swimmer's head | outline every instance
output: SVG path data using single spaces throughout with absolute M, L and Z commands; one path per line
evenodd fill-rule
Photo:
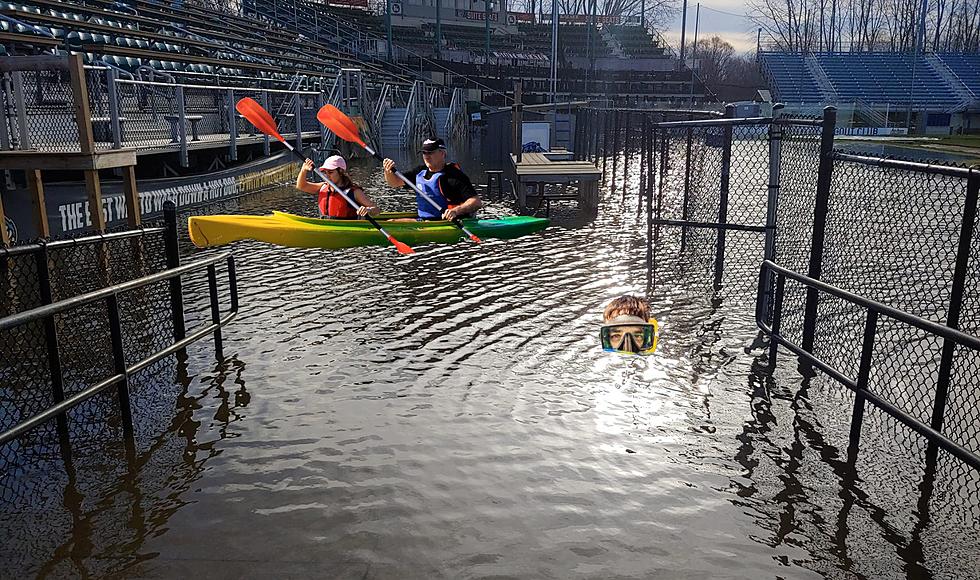
M 620 316 L 632 316 L 645 321 L 650 318 L 650 306 L 646 299 L 637 296 L 629 295 L 623 295 L 611 301 L 605 308 L 603 314 L 603 321 L 607 322 Z
M 603 324 L 600 330 L 600 339 L 603 349 L 609 352 L 617 352 L 625 354 L 650 354 L 656 350 L 659 331 L 657 321 L 650 318 L 650 306 L 646 299 L 631 295 L 624 295 L 613 300 L 605 308 L 603 314 Z

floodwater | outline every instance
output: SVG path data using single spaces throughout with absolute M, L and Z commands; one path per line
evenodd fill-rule
M 717 299 L 676 279 L 647 292 L 644 265 L 644 229 L 633 202 L 608 194 L 595 219 L 579 216 L 574 206 L 554 209 L 552 227 L 540 234 L 514 240 L 417 248 L 415 256 L 401 256 L 389 248 L 357 248 L 340 251 L 297 250 L 244 241 L 235 245 L 242 313 L 224 332 L 224 360 L 215 364 L 209 340 L 193 346 L 187 360 L 159 370 L 153 405 L 136 408 L 140 428 L 135 457 L 127 457 L 119 445 L 76 450 L 75 474 L 65 481 L 58 461 L 32 480 L 31 493 L 4 500 L 1 576 L 196 578 L 976 578 L 980 573 L 975 535 L 977 512 L 973 496 L 953 501 L 967 508 L 932 518 L 912 509 L 921 490 L 899 470 L 850 471 L 843 463 L 849 405 L 833 384 L 803 377 L 786 354 L 773 374 L 765 370 L 749 297 Z M 596 340 L 601 308 L 625 292 L 648 293 L 662 332 L 656 356 L 624 357 L 603 353 Z M 224 210 L 259 214 L 273 208 L 312 214 L 312 200 L 287 188 L 247 198 Z M 208 316 L 203 286 L 188 283 L 190 320 Z M 377 195 L 386 208 L 410 207 L 411 195 Z M 869 458 L 889 450 L 889 439 L 868 436 Z M 372 166 L 356 170 L 363 183 L 378 184 L 379 176 Z M 509 202 L 495 201 L 486 215 L 512 214 Z M 187 249 L 185 260 L 222 251 Z

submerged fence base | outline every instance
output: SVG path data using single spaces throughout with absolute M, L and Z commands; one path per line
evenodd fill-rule
M 587 110 L 579 113 L 576 154 L 600 166 L 612 191 L 638 190 L 637 210 L 646 212 L 647 267 L 649 288 L 674 278 L 688 286 L 700 278 L 717 295 L 741 300 L 756 297 L 759 325 L 771 338 L 772 349 L 781 343 L 808 363 L 858 393 L 853 411 L 852 452 L 857 451 L 864 408 L 869 403 L 929 440 L 927 459 L 943 449 L 973 468 L 980 468 L 980 412 L 976 403 L 980 376 L 980 355 L 972 347 L 980 330 L 980 296 L 973 289 L 980 287 L 980 236 L 976 224 L 980 170 L 845 154 L 834 150 L 835 109 L 827 107 L 822 118 L 777 118 L 670 120 L 655 112 Z
M 98 408 L 95 419 L 105 422 L 118 420 L 127 443 L 133 438 L 133 412 L 129 389 L 130 377 L 211 334 L 219 361 L 222 357 L 221 327 L 233 320 L 239 310 L 234 258 L 227 253 L 179 265 L 175 206 L 169 203 L 165 211 L 166 226 L 77 239 L 0 249 L 4 317 L 0 319 L 0 372 L 7 411 L 0 419 L 0 457 L 7 466 L 15 461 L 13 442 L 37 434 L 36 429 L 54 419 L 62 452 L 69 453 L 72 424 L 69 412 L 115 386 L 116 408 Z M 211 322 L 189 332 L 185 328 L 181 278 L 204 270 L 207 274 L 211 307 Z M 227 264 L 229 312 L 221 316 L 217 283 L 217 265 Z M 88 287 L 76 288 L 69 285 L 77 275 L 90 281 Z M 153 242 L 157 251 L 147 253 L 147 244 Z M 42 444 L 43 433 L 31 444 Z M 118 280 L 136 273 L 136 279 Z

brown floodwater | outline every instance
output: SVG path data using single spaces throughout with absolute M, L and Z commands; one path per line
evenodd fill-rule
M 298 250 L 251 242 L 235 243 L 242 313 L 224 332 L 224 359 L 216 364 L 209 340 L 139 376 L 134 387 L 138 431 L 135 454 L 128 455 L 113 435 L 79 441 L 70 466 L 55 451 L 26 472 L 6 473 L 0 521 L 0 577 L 292 578 L 978 578 L 977 496 L 952 490 L 924 498 L 916 465 L 899 459 L 912 440 L 872 411 L 858 468 L 844 464 L 850 399 L 823 377 L 807 378 L 785 354 L 774 372 L 767 371 L 749 296 L 714 297 L 677 275 L 646 289 L 644 223 L 618 195 L 607 195 L 596 217 L 581 217 L 573 207 L 556 207 L 550 229 L 521 239 L 420 247 L 414 256 L 401 256 L 388 248 L 356 248 L 340 251 Z M 603 304 L 625 292 L 647 293 L 662 327 L 656 356 L 623 357 L 602 352 L 596 336 Z M 261 213 L 271 208 L 313 213 L 311 200 L 285 187 L 223 206 L 222 211 Z M 205 285 L 187 283 L 190 321 L 208 317 Z M 411 195 L 378 194 L 387 208 L 410 207 Z M 355 172 L 365 183 L 378 184 L 376 169 L 362 166 Z M 493 201 L 487 215 L 513 214 L 510 202 Z M 218 251 L 187 248 L 185 259 Z

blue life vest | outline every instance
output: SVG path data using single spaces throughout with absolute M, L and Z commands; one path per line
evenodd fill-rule
M 418 188 L 423 191 L 432 199 L 441 205 L 441 207 L 435 207 L 430 203 L 421 195 L 416 193 L 418 212 L 419 217 L 425 219 L 441 219 L 443 212 L 451 206 L 447 198 L 444 196 L 438 183 L 439 178 L 442 176 L 442 171 L 433 173 L 429 179 L 424 178 L 425 171 L 420 171 L 415 178 L 415 183 Z

